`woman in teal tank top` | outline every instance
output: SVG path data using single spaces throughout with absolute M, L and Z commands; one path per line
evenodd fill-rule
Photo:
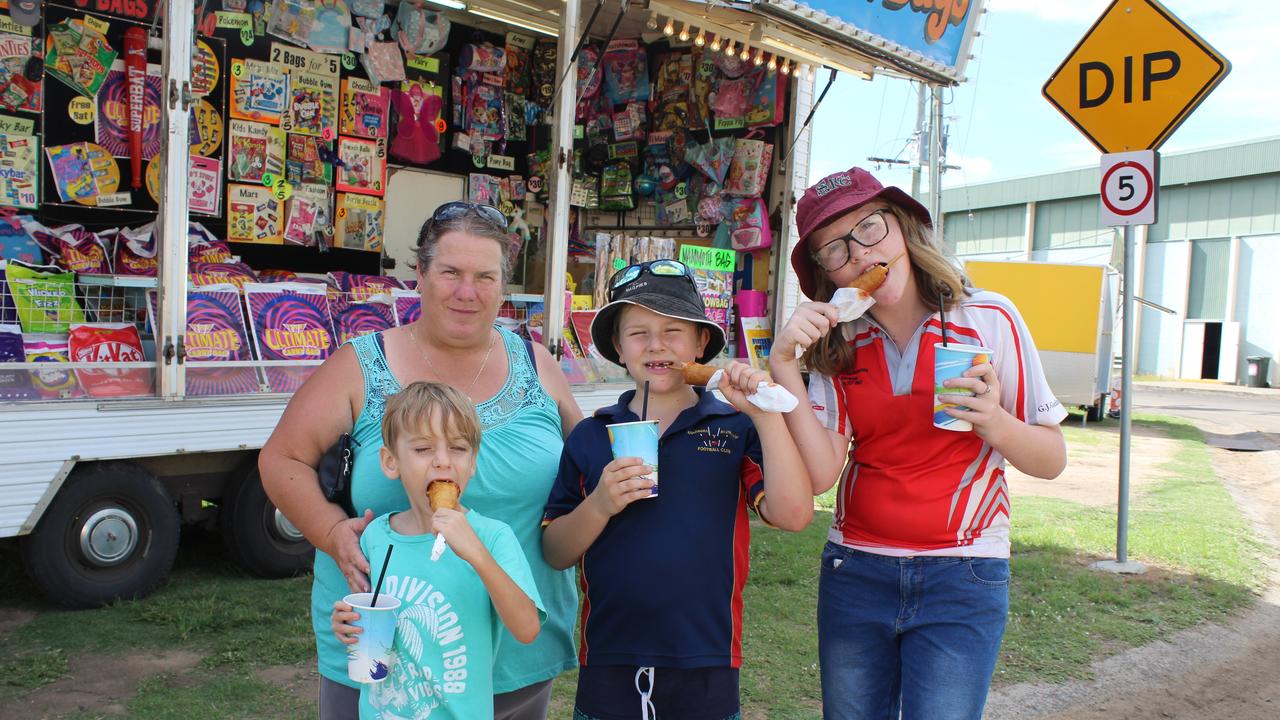
M 449 202 L 438 209 L 419 234 L 418 275 L 422 317 L 406 326 L 352 340 L 328 358 L 294 396 L 258 460 L 265 489 L 272 500 L 317 548 L 311 604 L 321 679 L 320 713 L 322 720 L 357 717 L 358 693 L 347 676 L 345 647 L 334 637 L 328 620 L 334 602 L 350 592 L 370 590 L 370 561 L 359 552 L 359 535 L 373 517 L 408 507 L 401 483 L 383 477 L 378 462 L 385 398 L 414 380 L 446 382 L 472 397 L 484 427 L 475 476 L 462 499 L 467 506 L 510 525 L 525 551 L 549 617 L 534 643 L 522 645 L 504 631 L 497 644 L 494 669 L 495 717 L 504 720 L 544 720 L 552 678 L 576 664 L 572 635 L 577 603 L 573 571 L 556 571 L 546 564 L 541 555 L 541 513 L 557 470 L 564 437 L 582 417 L 563 374 L 548 351 L 494 326 L 508 275 L 509 241 L 500 215 L 491 207 Z M 324 452 L 346 431 L 357 441 L 352 481 L 352 501 L 360 517 L 350 518 L 321 495 L 314 470 Z

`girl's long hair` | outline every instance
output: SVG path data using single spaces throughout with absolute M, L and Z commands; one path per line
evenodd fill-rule
M 932 227 L 913 214 L 890 202 L 889 209 L 900 227 L 908 252 L 907 257 L 914 275 L 919 296 L 927 307 L 938 307 L 941 297 L 945 298 L 946 308 L 951 310 L 968 292 L 968 283 L 957 262 Z M 854 368 L 854 347 L 844 339 L 842 328 L 838 326 L 809 348 L 803 357 L 807 369 L 833 377 Z M 826 272 L 814 262 L 815 300 L 829 302 L 836 289 Z

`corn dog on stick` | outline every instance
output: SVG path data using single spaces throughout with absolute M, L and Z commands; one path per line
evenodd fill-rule
M 686 384 L 698 386 L 706 386 L 718 368 L 697 363 L 685 363 L 682 369 L 682 376 L 683 380 Z
M 458 498 L 460 493 L 458 485 L 452 482 L 434 481 L 427 487 L 427 494 L 432 512 L 442 508 L 458 509 Z
M 869 294 L 873 292 L 881 286 L 887 278 L 888 272 L 888 265 L 876 264 L 864 272 L 852 281 L 848 287 L 858 289 Z
M 458 499 L 460 492 L 459 486 L 451 481 L 441 481 L 437 480 L 430 483 L 427 488 L 428 501 L 433 512 L 442 508 L 458 509 Z M 446 540 L 444 534 L 438 533 L 434 541 L 430 554 L 431 561 L 438 561 L 442 555 L 446 546 Z
M 879 288 L 886 280 L 890 267 L 906 254 L 905 250 L 887 263 L 878 263 L 874 265 L 850 283 L 849 287 L 859 289 L 869 294 Z

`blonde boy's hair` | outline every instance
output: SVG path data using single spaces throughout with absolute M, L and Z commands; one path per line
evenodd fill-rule
M 439 410 L 445 432 L 454 431 L 468 441 L 474 452 L 478 452 L 481 440 L 481 424 L 473 404 L 467 396 L 455 388 L 441 383 L 418 381 L 411 384 L 399 392 L 387 398 L 382 425 L 383 446 L 394 452 L 396 441 L 402 433 L 429 427 L 432 416 Z

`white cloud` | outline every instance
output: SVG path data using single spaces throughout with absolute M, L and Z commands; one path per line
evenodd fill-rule
M 952 152 L 947 157 L 947 164 L 959 166 L 960 170 L 949 170 L 942 175 L 942 184 L 944 188 L 949 187 L 975 184 L 985 182 L 994 175 L 994 163 L 989 157 L 975 155 L 971 156 Z

